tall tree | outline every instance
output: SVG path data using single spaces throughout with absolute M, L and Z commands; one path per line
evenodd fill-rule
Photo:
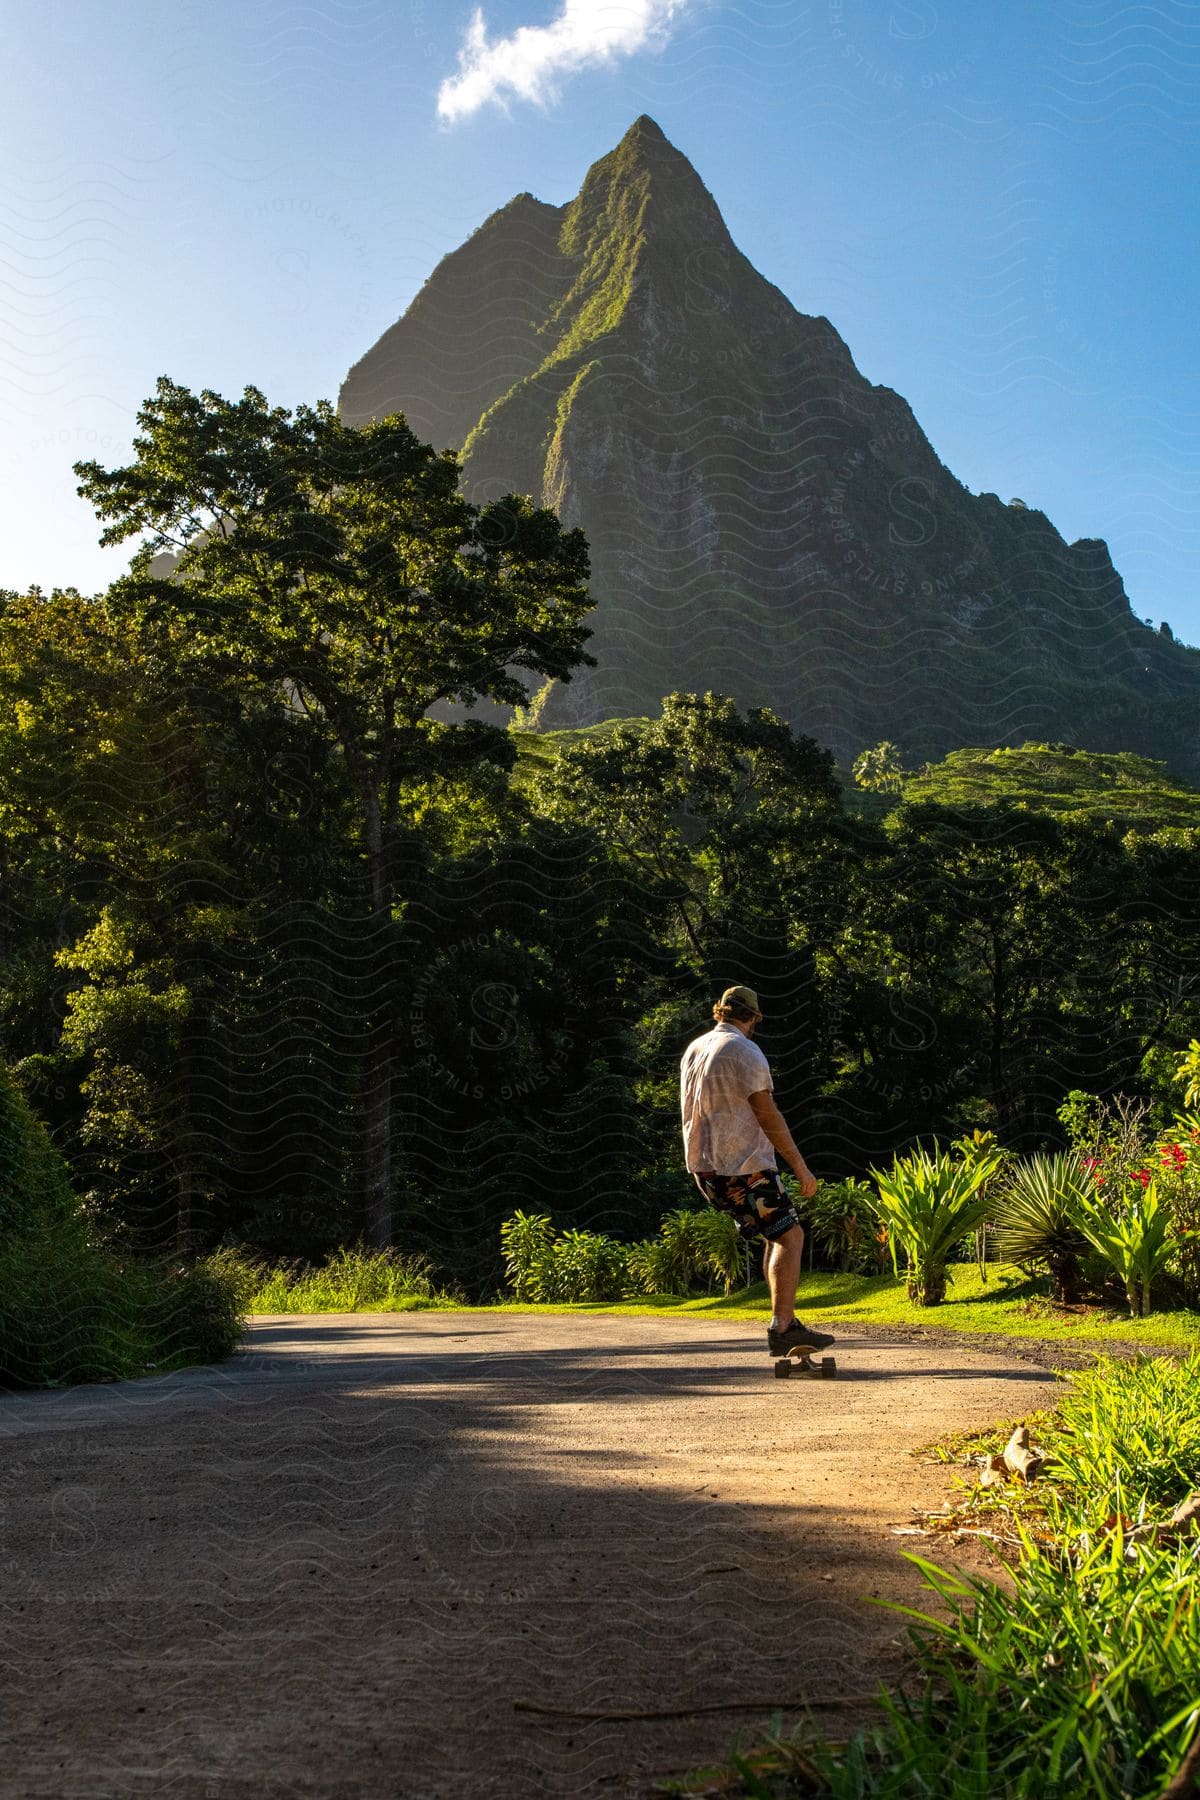
M 566 678 L 585 660 L 588 558 L 585 538 L 524 497 L 511 494 L 478 508 L 460 493 L 458 459 L 421 443 L 398 414 L 358 429 L 344 425 L 329 404 L 273 409 L 255 387 L 233 403 L 206 389 L 198 395 L 164 377 L 140 411 L 133 463 L 108 471 L 95 461 L 76 464 L 80 489 L 105 523 L 104 545 L 141 538 L 128 575 L 113 585 L 108 603 L 135 620 L 149 647 L 169 628 L 181 674 L 201 683 L 235 674 L 301 714 L 343 759 L 357 802 L 366 895 L 366 945 L 375 996 L 368 1025 L 364 1095 L 366 1232 L 383 1245 L 391 1236 L 391 1106 L 395 948 L 403 905 L 403 796 L 406 784 L 467 763 L 511 761 L 512 747 L 504 732 L 473 719 L 451 726 L 430 717 L 437 703 L 517 705 L 529 699 L 524 676 Z

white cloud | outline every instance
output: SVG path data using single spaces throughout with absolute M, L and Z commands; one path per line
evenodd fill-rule
M 476 9 L 459 52 L 459 71 L 440 85 L 437 101 L 438 115 L 449 122 L 466 117 L 490 101 L 502 102 L 512 97 L 544 104 L 557 98 L 560 79 L 586 67 L 603 64 L 648 48 L 656 49 L 665 42 L 672 22 L 692 0 L 562 0 L 561 13 L 546 26 L 522 26 L 505 39 L 489 40 L 482 9 Z

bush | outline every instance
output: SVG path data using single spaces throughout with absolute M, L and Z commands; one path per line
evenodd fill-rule
M 222 1358 L 234 1350 L 242 1330 L 239 1289 L 218 1263 L 121 1259 L 94 1242 L 70 1185 L 66 1165 L 7 1070 L 0 1064 L 0 1385 L 33 1387 L 108 1378 L 130 1378 Z
M 798 1210 L 803 1209 L 812 1233 L 815 1247 L 834 1269 L 847 1273 L 880 1274 L 888 1259 L 887 1236 L 877 1216 L 869 1183 L 849 1179 L 838 1183 L 820 1182 L 816 1195 L 807 1201 L 795 1201 Z M 790 1192 L 794 1192 L 794 1184 L 784 1181 Z
M 101 1379 L 130 1378 L 224 1358 L 233 1352 L 241 1334 L 242 1312 L 237 1291 L 221 1270 L 202 1260 L 190 1266 L 162 1262 L 120 1260 L 90 1242 L 80 1222 L 70 1221 L 11 1236 L 0 1248 L 0 1382 L 8 1386 L 33 1387 Z
M 576 1229 L 567 1229 L 552 1245 L 548 1259 L 540 1267 L 540 1298 L 547 1301 L 574 1302 L 600 1302 L 620 1299 L 628 1290 L 625 1246 L 604 1235 Z
M 10 1071 L 0 1061 L 0 1242 L 13 1233 L 33 1230 L 48 1221 L 69 1219 L 78 1208 L 65 1163 L 42 1124 L 37 1120 Z
M 377 1311 L 403 1311 L 455 1303 L 436 1286 L 436 1272 L 428 1258 L 391 1249 L 371 1250 L 356 1247 L 339 1249 L 318 1267 L 301 1261 L 276 1265 L 247 1258 L 240 1250 L 218 1250 L 210 1260 L 233 1284 L 246 1311 L 254 1314 Z
M 873 1207 L 888 1232 L 894 1270 L 899 1274 L 899 1255 L 902 1250 L 907 1264 L 907 1293 L 919 1305 L 938 1305 L 945 1297 L 948 1263 L 957 1245 L 983 1222 L 993 1204 L 986 1188 L 1000 1166 L 1001 1152 L 992 1149 L 966 1161 L 955 1161 L 947 1152 L 918 1150 L 904 1158 L 896 1157 L 891 1172 L 870 1171 L 879 1191 Z
M 601 1234 L 569 1229 L 556 1237 L 550 1216 L 516 1213 L 501 1225 L 501 1240 L 512 1298 L 524 1302 L 561 1303 L 614 1300 L 641 1295 L 686 1295 L 719 1280 L 728 1294 L 743 1273 L 746 1250 L 733 1218 L 714 1209 L 675 1209 L 662 1220 L 658 1237 L 628 1245 Z
M 1149 1160 L 1156 1169 L 1158 1193 L 1170 1212 L 1173 1238 L 1171 1269 L 1178 1276 L 1185 1306 L 1200 1308 L 1200 1119 L 1189 1114 L 1178 1117 L 1155 1145 Z
M 506 1273 L 514 1300 L 534 1303 L 540 1299 L 544 1270 L 549 1259 L 554 1227 L 548 1214 L 528 1215 L 518 1211 L 500 1225 L 500 1235 Z
M 1159 1200 L 1153 1178 L 1143 1188 L 1136 1180 L 1130 1183 L 1118 1210 L 1109 1210 L 1113 1202 L 1104 1200 L 1095 1192 L 1082 1198 L 1075 1214 L 1081 1231 L 1123 1283 L 1131 1314 L 1136 1317 L 1150 1311 L 1151 1284 L 1167 1265 L 1172 1253 L 1169 1213 Z
M 1144 1506 L 1169 1510 L 1200 1487 L 1200 1357 L 1199 1353 L 1183 1361 L 1165 1357 L 1140 1357 L 1132 1364 L 1101 1357 L 1093 1368 L 1072 1374 L 1067 1395 L 1057 1410 L 1063 1433 L 1054 1446 L 1052 1474 L 1078 1506 L 1113 1513 L 1139 1514 Z
M 1066 1304 L 1078 1299 L 1082 1271 L 1081 1261 L 1089 1247 L 1079 1223 L 1080 1211 L 1095 1190 L 1079 1158 L 1069 1151 L 1051 1155 L 1038 1153 L 1008 1170 L 996 1204 L 999 1252 L 1003 1259 L 1022 1265 L 1046 1265 L 1058 1299 Z

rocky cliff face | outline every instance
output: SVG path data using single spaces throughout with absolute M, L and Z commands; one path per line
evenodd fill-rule
M 1040 511 L 968 492 L 942 464 L 901 396 L 865 381 L 830 321 L 802 314 L 738 252 L 700 176 L 645 117 L 588 174 L 578 198 L 558 209 L 521 194 L 440 264 L 406 313 L 348 374 L 340 412 L 352 423 L 400 410 L 424 439 L 463 450 L 465 484 L 474 498 L 529 491 L 587 532 L 592 548 L 596 667 L 542 696 L 539 718 L 547 727 L 655 711 L 664 691 L 713 688 L 744 704 L 767 704 L 845 756 L 886 735 L 914 756 L 934 756 L 957 744 L 1065 738 L 1096 748 L 1127 748 L 1196 766 L 1200 654 L 1168 641 L 1136 620 L 1102 541 L 1066 542 Z

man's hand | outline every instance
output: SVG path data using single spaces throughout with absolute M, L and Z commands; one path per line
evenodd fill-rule
M 792 1164 L 793 1170 L 802 1198 L 809 1201 L 816 1194 L 818 1187 L 818 1182 L 802 1159 Z
M 818 1185 L 797 1147 L 770 1090 L 760 1090 L 748 1095 L 748 1103 L 764 1133 L 775 1149 L 793 1171 L 804 1199 L 811 1199 L 816 1192 Z

